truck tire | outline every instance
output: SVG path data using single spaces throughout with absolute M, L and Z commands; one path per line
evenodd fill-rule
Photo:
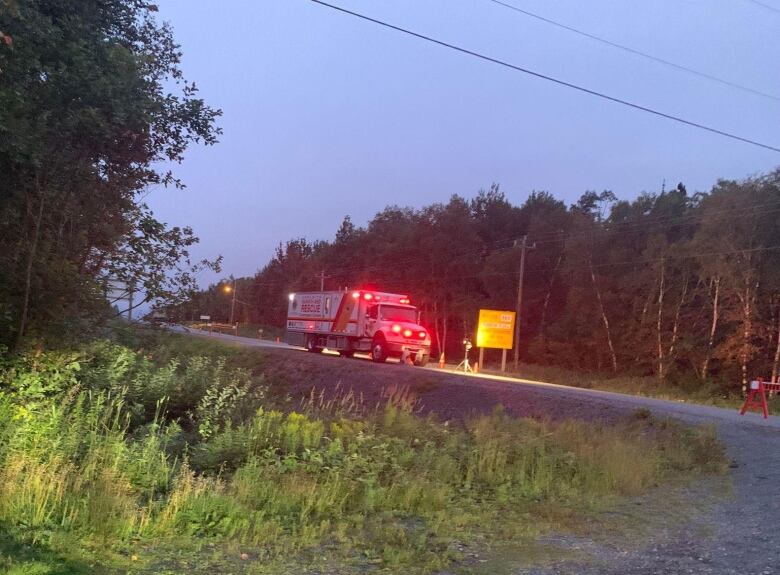
M 306 347 L 307 351 L 314 353 L 322 353 L 322 348 L 317 346 L 317 337 L 309 335 L 306 340 Z
M 423 355 L 421 359 L 417 360 L 414 362 L 415 366 L 424 367 L 428 364 L 429 359 L 429 355 Z
M 375 336 L 372 342 L 371 353 L 371 359 L 375 362 L 380 363 L 384 363 L 388 356 L 388 352 L 386 342 L 384 337 L 380 333 L 380 335 Z

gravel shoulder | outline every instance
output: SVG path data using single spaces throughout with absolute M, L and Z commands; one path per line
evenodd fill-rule
M 765 419 L 753 412 L 742 416 L 733 410 L 481 374 L 477 376 L 440 370 L 412 368 L 395 364 L 377 365 L 365 360 L 305 353 L 279 344 L 229 336 L 217 337 L 263 348 L 258 352 L 274 356 L 263 370 L 272 381 L 282 381 L 291 400 L 313 395 L 337 400 L 350 394 L 367 407 L 385 402 L 389 393 L 412 392 L 418 399 L 421 413 L 433 413 L 443 419 L 456 419 L 491 411 L 498 405 L 514 416 L 557 420 L 571 418 L 607 421 L 623 417 L 642 407 L 659 416 L 670 416 L 690 423 L 714 425 L 732 460 L 730 494 L 712 495 L 719 488 L 713 481 L 686 487 L 679 496 L 687 500 L 686 509 L 696 510 L 682 518 L 670 518 L 667 505 L 654 509 L 651 501 L 637 514 L 649 527 L 639 540 L 619 537 L 607 540 L 562 534 L 540 541 L 549 548 L 552 559 L 540 567 L 516 567 L 515 573 L 540 575 L 575 574 L 743 574 L 780 575 L 780 417 Z

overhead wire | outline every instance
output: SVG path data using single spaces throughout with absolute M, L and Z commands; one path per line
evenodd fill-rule
M 626 45 L 618 43 L 574 27 L 565 24 L 519 7 L 502 0 L 486 0 L 492 3 L 551 25 L 614 48 L 696 76 L 749 93 L 779 102 L 780 97 L 702 71 L 661 58 Z
M 780 148 L 745 137 L 661 111 L 576 84 L 566 81 L 468 49 L 398 26 L 389 23 L 321 0 L 309 0 L 312 2 L 328 8 L 354 17 L 443 47 L 525 74 L 599 98 L 672 121 L 761 148 L 780 153 Z
M 776 13 L 780 14 L 780 9 L 758 0 L 746 0 L 765 9 Z

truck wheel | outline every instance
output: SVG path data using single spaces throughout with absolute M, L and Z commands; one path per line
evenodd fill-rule
M 314 353 L 321 353 L 323 349 L 316 345 L 316 336 L 308 336 L 306 342 L 306 347 L 307 351 Z
M 386 343 L 384 337 L 380 336 L 375 337 L 372 342 L 371 355 L 372 360 L 378 363 L 382 363 L 386 361 L 388 355 Z
M 429 355 L 425 355 L 420 358 L 420 359 L 415 361 L 414 364 L 417 366 L 421 367 L 425 367 L 428 363 L 429 359 Z

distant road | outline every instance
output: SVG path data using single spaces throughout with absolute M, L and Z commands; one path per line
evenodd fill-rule
M 169 331 L 194 335 L 227 341 L 231 341 L 249 346 L 257 347 L 280 348 L 305 351 L 305 348 L 287 345 L 287 343 L 270 340 L 250 338 L 225 334 L 203 330 L 195 329 L 179 325 L 168 326 Z

